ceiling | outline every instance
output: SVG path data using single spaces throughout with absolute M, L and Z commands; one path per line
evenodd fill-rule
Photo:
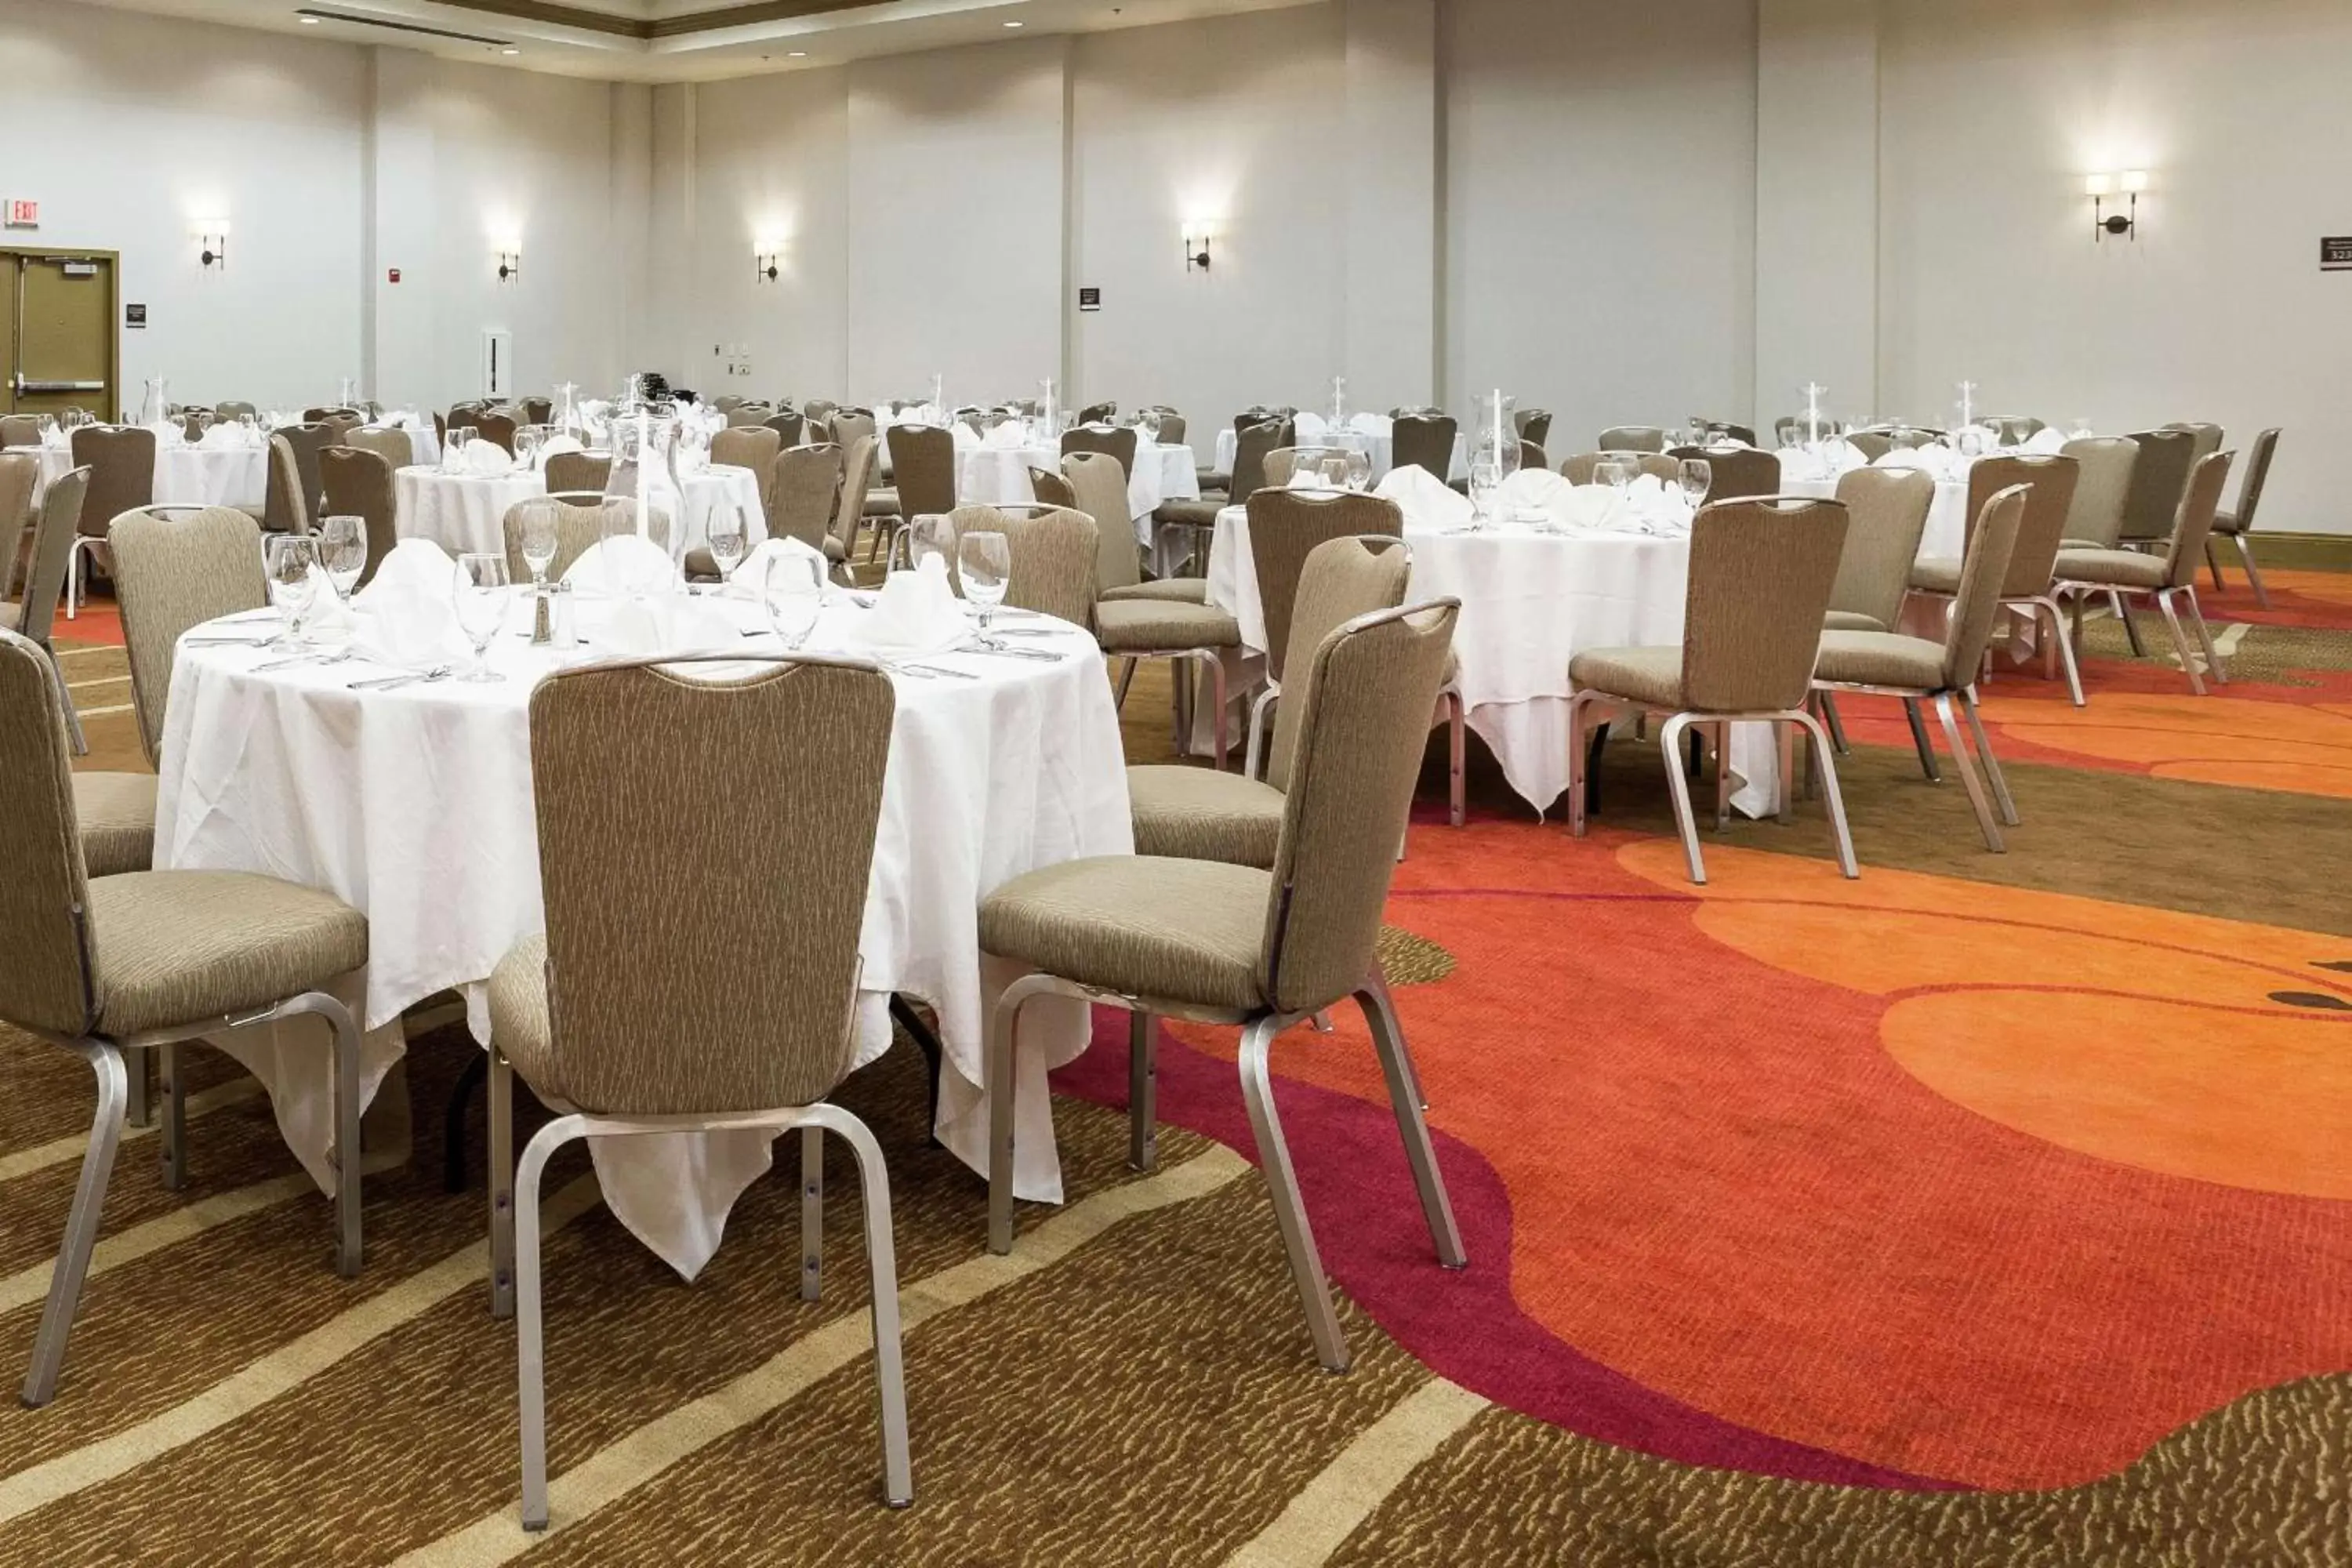
M 1309 0 L 84 0 L 109 6 L 347 42 L 407 47 L 443 57 L 601 79 L 665 82 L 709 79 L 839 64 L 850 59 L 1023 37 L 1092 31 L 1304 4 Z

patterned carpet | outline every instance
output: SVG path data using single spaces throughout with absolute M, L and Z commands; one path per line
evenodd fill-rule
M 220 1058 L 195 1067 L 190 1187 L 167 1194 L 151 1177 L 152 1133 L 127 1142 L 58 1402 L 0 1415 L 0 1563 L 497 1563 L 1092 1564 L 2315 1564 L 2352 1563 L 2352 903 L 2342 889 L 2352 808 L 2352 576 L 2279 572 L 2267 613 L 2240 589 L 2208 600 L 2238 680 L 2210 699 L 2094 622 L 2086 711 L 2005 660 L 1987 710 L 2024 818 L 2003 858 L 1984 853 L 1957 784 L 1924 782 L 1894 708 L 1850 701 L 1843 778 L 1865 876 L 1839 879 L 1819 809 L 1708 837 L 1709 887 L 1684 879 L 1654 749 L 1612 745 L 1591 840 L 1538 822 L 1479 766 L 1470 828 L 1445 828 L 1432 773 L 1383 940 L 1473 1266 L 1456 1276 L 1433 1267 L 1360 1019 L 1286 1037 L 1276 1058 L 1287 1128 L 1358 1363 L 1332 1378 L 1309 1355 L 1234 1083 L 1232 1031 L 1178 1026 L 1162 1045 L 1160 1172 L 1126 1168 L 1124 1023 L 1056 1080 L 1071 1204 L 1027 1209 L 1012 1258 L 985 1255 L 980 1184 L 923 1139 L 920 1061 L 903 1047 L 844 1091 L 892 1163 L 918 1504 L 883 1510 L 852 1173 L 838 1149 L 828 1174 L 826 1300 L 804 1305 L 793 1288 L 796 1191 L 774 1177 L 746 1194 L 714 1265 L 687 1289 L 598 1207 L 577 1152 L 552 1173 L 548 1312 L 553 1531 L 518 1530 L 512 1331 L 485 1314 L 482 1192 L 441 1193 L 438 1108 L 474 1047 L 455 1028 L 415 1043 L 415 1160 L 370 1184 L 367 1272 L 334 1278 L 327 1205 L 299 1176 L 253 1086 Z M 0 1365 L 24 1365 L 89 1119 L 88 1070 L 56 1049 L 0 1032 L 14 1093 L 0 1104 Z M 67 660 L 99 765 L 138 766 L 111 622 L 100 613 Z M 1165 688 L 1143 679 L 1129 701 L 1130 754 L 1165 754 Z

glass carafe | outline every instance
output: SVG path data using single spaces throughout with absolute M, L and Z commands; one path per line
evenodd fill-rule
M 686 515 L 684 491 L 677 470 L 681 425 L 673 405 L 641 403 L 625 413 L 616 413 L 611 422 L 610 441 L 613 459 L 605 492 L 608 500 L 628 503 L 606 508 L 607 531 L 631 531 L 674 555 Z M 657 582 L 649 569 L 636 581 L 626 571 L 610 575 L 615 592 L 630 597 L 661 592 L 670 584 L 666 574 Z M 640 552 L 625 552 L 629 560 L 650 559 Z M 666 530 L 655 520 L 666 520 Z
M 170 407 L 166 377 L 154 376 L 145 379 L 140 424 L 152 427 L 161 427 L 169 422 Z

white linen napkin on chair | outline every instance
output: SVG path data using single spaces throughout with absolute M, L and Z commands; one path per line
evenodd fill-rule
M 577 557 L 562 577 L 577 593 L 613 595 L 630 589 L 646 593 L 667 593 L 679 585 L 681 578 L 677 565 L 664 548 L 632 532 L 613 535 L 593 545 Z
M 614 605 L 603 630 L 593 639 L 598 652 L 625 657 L 727 651 L 740 648 L 744 637 L 731 617 L 684 594 L 669 594 L 640 599 L 623 600 Z
M 722 597 L 757 601 L 763 595 L 772 563 L 787 556 L 802 556 L 816 563 L 819 584 L 830 583 L 832 568 L 822 553 L 795 537 L 765 539 L 738 567 L 726 585 L 720 591 Z
M 460 471 L 467 476 L 494 478 L 506 476 L 514 470 L 513 458 L 494 441 L 478 436 L 464 447 L 460 459 Z
M 1472 501 L 1416 464 L 1391 469 L 1375 488 L 1374 494 L 1399 506 L 1408 529 L 1439 530 L 1466 525 L 1475 513 Z
M 456 584 L 456 563 L 436 541 L 421 538 L 403 539 L 381 563 L 370 584 L 353 595 L 352 644 L 372 660 L 402 668 L 423 668 L 460 657 L 469 648 L 457 624 L 453 597 Z M 331 586 L 320 584 L 324 594 L 332 598 Z
M 950 584 L 944 557 L 928 555 L 916 570 L 890 573 L 871 611 L 853 624 L 846 640 L 851 647 L 887 653 L 928 654 L 949 649 L 971 635 L 971 626 Z

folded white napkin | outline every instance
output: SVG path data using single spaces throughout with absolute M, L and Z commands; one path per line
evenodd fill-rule
M 928 555 L 915 571 L 890 573 L 871 611 L 856 620 L 846 638 L 851 647 L 883 652 L 920 654 L 940 652 L 970 637 L 971 626 L 950 587 L 944 557 Z
M 990 448 L 1011 450 L 1022 448 L 1028 444 L 1029 437 L 1022 423 L 1016 420 L 1008 422 L 987 434 L 982 444 Z
M 459 456 L 460 471 L 467 476 L 494 478 L 506 476 L 513 470 L 514 463 L 510 455 L 495 442 L 478 436 L 465 446 Z
M 730 616 L 684 594 L 671 594 L 615 603 L 594 643 L 598 651 L 625 657 L 720 651 L 740 648 L 744 637 Z
M 2061 455 L 2068 439 L 2064 433 L 2053 427 L 2045 427 L 2036 432 L 2022 444 L 2021 450 L 2032 455 Z
M 1514 521 L 1559 520 L 1573 488 L 1562 475 L 1548 469 L 1521 469 L 1508 476 L 1497 490 L 1496 505 L 1500 516 Z
M 196 445 L 203 450 L 236 450 L 250 449 L 253 445 L 242 426 L 235 423 L 214 424 L 203 432 Z
M 632 532 L 613 535 L 590 547 L 576 558 L 562 578 L 579 593 L 616 596 L 626 594 L 667 595 L 682 582 L 677 567 L 665 549 Z
M 1633 510 L 1627 497 L 1621 497 L 1612 486 L 1570 486 L 1551 512 L 1559 526 L 1571 531 L 1617 531 L 1634 521 Z
M 1328 423 L 1321 415 L 1309 411 L 1300 411 L 1293 420 L 1294 435 L 1298 445 L 1311 445 L 1322 442 L 1328 435 Z
M 406 409 L 383 411 L 373 423 L 373 427 L 386 429 L 409 429 L 418 426 L 419 416 L 415 411 Z
M 1318 464 L 1302 463 L 1293 472 L 1285 488 L 1297 490 L 1332 492 L 1336 489 L 1320 471 Z
M 1920 447 L 1898 447 L 1891 449 L 1874 461 L 1873 467 L 1885 468 L 1925 471 L 1939 480 L 1948 477 L 1951 471 L 1953 454 L 1938 445 Z
M 1471 501 L 1417 464 L 1391 469 L 1377 485 L 1375 494 L 1398 505 L 1408 529 L 1436 530 L 1463 526 L 1470 521 L 1475 512 Z
M 353 595 L 352 609 L 354 620 L 352 640 L 369 658 L 398 668 L 419 668 L 447 661 L 468 651 L 457 624 L 453 598 L 456 584 L 456 563 L 436 542 L 421 537 L 402 540 L 380 564 L 369 585 Z M 326 597 L 332 598 L 332 587 L 322 584 Z
M 730 598 L 756 600 L 763 595 L 772 563 L 787 556 L 803 557 L 816 564 L 818 584 L 829 582 L 831 568 L 823 554 L 795 537 L 768 538 L 751 552 L 738 567 L 721 594 Z
M 314 564 L 310 569 L 312 601 L 310 613 L 304 621 L 304 636 L 310 640 L 332 645 L 349 642 L 357 633 L 359 623 L 354 610 L 343 602 L 323 567 Z
M 584 450 L 583 444 L 575 437 L 567 434 L 560 434 L 547 438 L 539 449 L 540 460 L 543 463 L 545 458 L 557 455 L 579 453 Z
M 950 433 L 957 450 L 976 449 L 983 446 L 983 438 L 981 433 L 967 422 L 959 421 L 950 426 Z

